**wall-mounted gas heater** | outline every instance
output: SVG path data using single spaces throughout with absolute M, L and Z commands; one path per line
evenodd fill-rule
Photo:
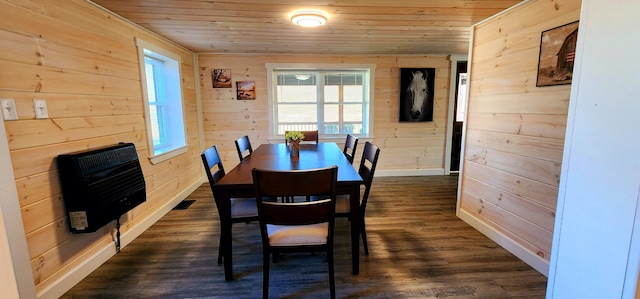
M 118 229 L 120 216 L 126 213 L 146 200 L 145 182 L 134 144 L 130 143 L 121 143 L 117 145 L 60 155 L 57 159 L 58 168 L 64 200 L 72 233 L 85 233 L 94 232 L 111 221 L 116 220 Z M 119 250 L 119 240 L 116 245 Z

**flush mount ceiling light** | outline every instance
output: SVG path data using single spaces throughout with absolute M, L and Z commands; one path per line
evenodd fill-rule
M 299 75 L 295 75 L 295 77 L 297 80 L 304 81 L 308 80 L 310 77 L 310 75 L 303 75 L 297 74 Z
M 292 13 L 291 20 L 293 24 L 304 27 L 317 27 L 326 24 L 327 20 L 326 16 L 320 12 L 316 11 L 300 11 Z

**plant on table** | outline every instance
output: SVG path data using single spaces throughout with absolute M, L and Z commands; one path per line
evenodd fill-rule
M 294 142 L 299 142 L 305 139 L 303 138 L 305 137 L 303 133 L 299 131 L 290 131 L 285 134 L 285 140 L 289 141 L 289 142 L 293 141 Z
M 303 139 L 304 141 L 304 134 L 299 131 L 290 131 L 285 134 L 285 139 L 289 144 L 290 151 L 290 155 L 292 160 L 298 160 L 299 156 L 299 144 Z

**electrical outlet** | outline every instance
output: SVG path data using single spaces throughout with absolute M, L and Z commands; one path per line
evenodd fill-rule
M 33 99 L 33 102 L 36 119 L 47 119 L 48 117 L 48 113 L 46 104 L 46 100 L 42 99 Z
M 1 103 L 3 115 L 4 120 L 17 120 L 18 118 L 17 112 L 14 99 L 1 99 Z

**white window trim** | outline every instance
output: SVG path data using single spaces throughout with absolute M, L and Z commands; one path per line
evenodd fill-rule
M 145 67 L 145 57 L 144 48 L 174 60 L 178 62 L 178 70 L 182 79 L 181 66 L 182 62 L 181 56 L 141 39 L 136 36 L 135 41 L 137 48 L 139 63 L 139 65 L 143 99 L 143 105 L 145 117 L 145 122 L 147 137 L 147 144 L 149 155 L 149 159 L 152 164 L 156 164 L 167 160 L 187 152 L 189 146 L 188 145 L 186 135 L 186 123 L 184 129 L 185 145 L 157 154 L 154 153 L 152 130 L 150 114 L 148 102 L 147 81 L 143 78 L 146 78 Z M 181 98 L 184 99 L 182 87 L 180 81 L 180 90 Z M 183 122 L 185 120 L 183 108 Z
M 283 70 L 290 69 L 301 70 L 299 69 L 312 70 L 341 69 L 354 69 L 369 70 L 369 105 L 368 124 L 369 135 L 361 138 L 366 139 L 374 139 L 374 106 L 375 76 L 376 64 L 333 64 L 311 63 L 264 63 L 267 70 L 268 107 L 269 129 L 269 142 L 281 142 L 283 138 L 275 135 L 275 121 L 274 108 L 276 104 L 275 101 L 275 91 L 272 84 L 274 80 L 273 75 L 273 70 Z M 340 140 L 344 137 L 324 137 L 320 139 L 329 140 Z

